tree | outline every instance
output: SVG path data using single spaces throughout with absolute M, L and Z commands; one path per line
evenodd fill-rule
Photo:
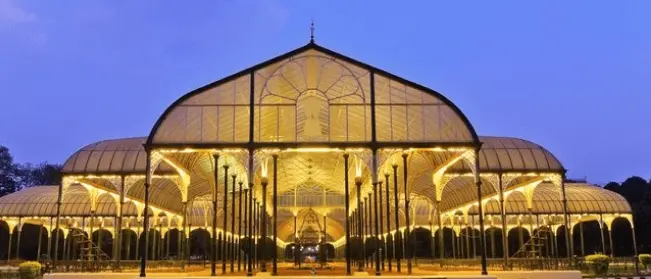
M 651 251 L 651 183 L 640 177 L 636 176 L 632 176 L 627 179 L 620 185 L 614 182 L 609 183 L 603 188 L 616 192 L 624 197 L 630 205 L 633 213 L 633 217 L 635 225 L 635 229 L 637 237 L 637 243 L 639 247 L 639 252 L 647 253 L 647 252 Z
M 0 145 L 0 196 L 3 196 L 7 194 L 12 193 L 18 190 L 18 185 L 16 181 L 18 172 L 16 166 L 13 162 L 13 158 L 9 151 L 7 147 Z
M 18 171 L 20 174 L 20 178 L 19 185 L 21 188 L 41 185 L 60 185 L 62 178 L 62 165 L 55 164 L 51 164 L 44 162 L 38 165 L 33 165 L 29 163 L 18 166 Z
M 619 183 L 615 182 L 609 182 L 604 186 L 604 190 L 605 189 L 615 192 L 619 189 L 620 185 Z

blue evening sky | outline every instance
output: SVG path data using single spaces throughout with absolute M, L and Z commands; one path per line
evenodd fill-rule
M 64 162 L 70 154 L 85 145 L 103 139 L 146 135 L 165 108 L 185 92 L 308 43 L 310 19 L 316 19 L 316 43 L 442 92 L 461 108 L 481 135 L 499 135 L 521 137 L 543 145 L 559 157 L 573 178 L 587 178 L 593 182 L 621 181 L 631 175 L 651 176 L 651 1 L 330 1 L 100 1 L 80 0 L 58 1 L 0 0 L 0 144 L 8 146 L 18 162 Z

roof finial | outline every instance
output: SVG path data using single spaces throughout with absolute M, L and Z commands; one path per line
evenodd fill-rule
M 315 29 L 314 24 L 314 17 L 313 19 L 312 17 L 310 30 L 311 34 L 310 39 L 310 43 L 314 43 L 314 33 Z

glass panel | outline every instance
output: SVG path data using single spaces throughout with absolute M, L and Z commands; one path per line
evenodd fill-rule
M 256 89 L 255 98 L 256 112 L 260 111 L 255 122 L 256 139 L 263 142 L 276 141 L 286 142 L 369 141 L 371 136 L 366 131 L 370 130 L 370 115 L 363 105 L 369 101 L 368 94 L 370 87 L 367 72 L 346 62 L 340 61 L 315 51 L 307 51 L 286 60 L 256 71 Z
M 250 76 L 246 74 L 240 77 L 204 91 L 189 98 L 174 108 L 166 117 L 158 128 L 154 137 L 154 143 L 191 143 L 224 142 L 248 142 L 248 122 L 249 116 L 248 111 L 250 86 L 249 82 Z

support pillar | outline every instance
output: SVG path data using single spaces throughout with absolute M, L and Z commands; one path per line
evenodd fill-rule
M 258 258 L 259 230 L 260 219 L 259 212 L 259 204 L 256 197 L 253 197 L 252 213 L 253 213 L 251 222 L 253 225 L 253 248 L 254 246 L 253 252 L 254 268 L 258 269 L 258 265 L 259 263 Z M 251 196 L 254 196 L 254 193 L 252 191 Z
M 230 272 L 233 273 L 234 271 L 236 243 L 235 238 L 235 206 L 236 198 L 235 200 L 236 178 L 236 174 L 232 174 L 231 176 L 232 180 L 231 199 L 231 228 L 230 259 Z
M 149 227 L 149 211 L 148 213 L 149 205 L 149 194 L 150 186 L 152 181 L 151 158 L 151 150 L 148 148 L 146 148 L 146 169 L 145 188 L 145 202 L 143 210 L 144 220 L 143 228 L 144 240 L 145 248 L 143 252 L 143 257 L 141 257 L 140 276 L 141 277 L 146 277 L 146 268 L 148 253 L 148 249 L 147 249 L 149 241 L 148 233 Z M 91 234 L 92 237 L 92 231 Z
M 442 224 L 442 215 L 440 209 L 440 201 L 436 200 L 435 207 L 437 212 L 438 220 L 437 219 L 438 225 L 438 231 L 439 235 L 438 239 L 439 245 L 439 256 L 441 260 L 444 260 L 445 258 L 444 228 Z
M 612 235 L 612 231 L 611 227 L 607 227 L 609 239 L 610 252 L 611 258 L 614 258 L 615 256 L 614 245 Z
M 115 250 L 115 256 L 117 269 L 119 270 L 121 266 L 122 255 L 123 237 L 122 224 L 123 212 L 125 205 L 125 189 L 126 187 L 124 174 L 121 178 L 120 189 L 120 197 L 119 206 L 120 206 L 114 227 L 116 227 L 116 239 L 113 240 L 115 244 L 117 239 L 117 244 Z
M 351 252 L 350 231 L 351 233 L 350 226 L 350 206 L 349 195 L 350 197 L 349 190 L 349 177 L 348 179 L 349 171 L 349 162 L 348 160 L 349 156 L 347 153 L 343 155 L 344 159 L 344 180 L 345 202 L 345 228 L 346 232 L 345 235 L 346 243 L 345 245 L 346 275 L 351 275 Z
M 581 256 L 584 257 L 585 255 L 584 237 L 584 229 L 583 222 L 581 221 L 579 222 L 580 236 L 580 242 Z
M 88 236 L 89 240 L 87 248 L 87 255 L 83 255 L 87 258 L 85 260 L 88 262 L 92 261 L 91 260 L 91 256 L 93 253 L 93 245 L 94 241 L 93 240 L 93 236 L 95 216 L 95 212 L 96 211 L 92 210 L 90 211 L 89 226 L 90 228 Z M 64 236 L 64 248 L 65 246 L 65 234 Z
M 474 217 L 471 217 L 471 225 L 472 243 L 472 249 L 473 253 L 471 258 L 475 258 L 477 255 L 477 247 L 476 242 L 477 236 L 474 229 L 475 228 L 475 224 Z M 481 236 L 481 237 L 485 239 L 485 236 Z
M 268 179 L 267 177 L 263 177 L 261 182 L 262 186 L 262 191 L 261 195 L 262 199 L 262 206 L 260 209 L 261 223 L 262 221 L 261 228 L 261 239 L 260 256 L 261 272 L 267 272 L 266 261 L 266 253 L 267 247 L 266 243 L 267 237 L 267 217 L 266 212 L 267 204 L 266 206 L 267 200 L 267 191 Z
M 370 200 L 371 193 L 369 193 L 367 198 L 365 196 L 364 205 L 364 211 L 363 215 L 364 227 L 363 231 L 364 233 L 364 249 L 363 251 L 365 268 L 368 269 L 370 264 L 370 258 L 366 253 L 369 247 L 370 236 L 372 235 L 371 220 L 371 214 L 370 207 L 371 198 Z
M 408 162 L 407 160 L 408 156 L 407 152 L 402 154 L 403 164 L 403 184 L 404 188 L 405 210 L 405 221 L 406 225 L 404 246 L 407 260 L 407 273 L 410 275 L 412 272 L 413 245 L 410 230 L 410 214 L 409 216 L 410 208 L 410 199 L 408 189 Z
M 380 255 L 381 264 L 381 268 L 384 272 L 385 268 L 385 264 L 384 257 L 382 254 L 382 247 L 384 252 L 386 255 L 386 249 L 385 242 L 386 244 L 386 239 L 383 232 L 384 230 L 383 226 L 384 220 L 382 216 L 383 209 L 382 186 L 382 182 L 378 181 L 377 191 L 377 195 L 378 199 L 376 199 L 376 205 L 379 198 L 379 210 L 376 210 L 376 215 L 380 215 L 376 219 L 376 224 L 379 218 L 379 225 L 378 223 L 379 229 L 378 238 L 376 242 L 379 242 L 377 250 Z
M 273 165 L 273 223 L 273 242 L 274 248 L 273 250 L 272 275 L 275 276 L 277 275 L 277 236 L 278 238 L 277 231 L 277 222 L 278 224 L 277 217 L 277 201 L 278 197 L 277 182 L 277 165 L 278 157 L 277 153 L 272 155 Z
M 130 254 L 131 250 L 131 234 L 130 231 L 127 235 L 126 240 L 125 259 L 127 260 L 131 260 Z M 138 246 L 137 242 L 136 244 L 136 248 Z M 136 238 L 136 243 L 137 241 L 137 236 Z
M 214 164 L 213 175 L 215 183 L 213 191 L 213 199 L 212 204 L 213 206 L 211 228 L 211 232 L 212 232 L 210 244 L 211 266 L 211 271 L 210 276 L 217 276 L 216 272 L 217 250 L 217 232 L 216 228 L 217 226 L 217 222 L 218 202 L 217 202 L 219 174 L 218 173 L 219 167 L 218 163 L 219 159 L 219 154 L 213 154 Z M 227 201 L 223 201 L 225 205 Z
M 491 230 L 490 234 L 491 240 L 491 258 L 495 258 L 496 253 L 496 249 L 495 242 L 496 241 L 495 236 L 495 230 L 494 226 Z
M 250 216 L 250 205 L 251 207 L 250 197 L 251 195 L 249 193 L 253 183 L 249 183 L 248 188 L 244 190 L 245 204 L 244 208 L 245 232 L 246 243 L 245 241 L 246 249 L 245 257 L 246 256 L 245 264 L 245 268 L 247 272 L 247 276 L 252 276 L 252 244 L 251 246 L 252 240 L 251 234 L 252 222 Z
M 638 275 L 640 274 L 639 269 L 639 262 L 637 246 L 635 230 L 635 228 L 631 215 L 630 223 L 632 234 L 633 249 L 634 255 L 635 267 L 636 275 Z
M 253 172 L 252 168 L 253 164 L 253 153 L 251 150 L 249 153 L 249 186 L 245 193 L 247 197 L 248 202 L 246 207 L 245 214 L 247 221 L 247 234 L 248 238 L 247 261 L 247 276 L 253 276 L 253 261 L 254 241 L 253 224 L 254 226 L 253 213 L 253 204 L 254 186 L 252 178 L 253 176 Z
M 397 272 L 401 272 L 401 255 L 397 253 L 398 244 L 403 238 L 399 236 L 400 230 L 399 209 L 398 188 L 397 163 L 394 162 L 392 165 L 394 182 L 394 210 L 395 218 L 396 232 L 394 236 L 394 243 L 393 250 L 396 256 L 396 260 Z
M 565 234 L 566 257 L 571 268 L 572 264 L 572 256 L 570 241 L 570 230 L 569 226 L 570 226 L 568 213 L 568 209 L 566 196 L 565 183 L 564 185 L 565 176 L 566 175 L 562 174 L 560 183 L 561 189 L 561 196 L 563 207 L 563 213 Z
M 185 236 L 185 227 L 181 225 L 182 229 L 179 229 L 177 226 L 177 253 L 176 260 L 181 262 L 184 257 L 183 256 L 183 252 L 182 248 L 183 242 L 182 243 L 183 237 L 184 234 Z
M 20 249 L 21 237 L 22 225 L 22 221 L 19 221 L 19 223 L 17 227 L 16 226 L 17 231 L 16 246 L 16 260 L 20 260 Z M 65 238 L 64 241 L 65 243 Z
M 14 227 L 13 229 L 11 225 L 10 224 L 9 228 L 8 246 L 7 254 L 7 258 L 6 260 L 7 264 L 8 264 L 11 258 L 12 246 L 12 240 L 14 232 L 13 233 Z M 54 231 L 58 233 L 58 230 Z
M 362 215 L 362 211 L 361 194 L 362 196 L 361 190 L 361 186 L 362 182 L 361 177 L 357 176 L 355 179 L 355 183 L 357 191 L 357 226 L 359 238 L 359 243 L 358 252 L 360 256 L 358 257 L 357 270 L 358 272 L 362 272 L 364 268 L 364 261 L 363 254 L 364 248 L 363 244 Z
M 603 219 L 603 217 L 600 213 L 600 218 L 599 222 L 600 228 L 601 244 L 602 248 L 602 254 L 606 255 L 606 247 L 604 233 L 604 229 L 605 225 Z
M 238 184 L 239 188 L 238 189 L 238 227 L 236 251 L 237 259 L 237 268 L 238 272 L 241 271 L 242 249 L 242 222 L 243 222 L 242 217 L 242 196 L 243 186 L 242 188 L 243 183 L 241 180 Z M 235 177 L 233 180 L 235 181 Z
M 166 234 L 166 254 L 166 259 L 170 260 L 170 247 L 171 229 L 169 226 L 169 222 Z M 170 222 L 169 220 L 167 221 Z
M 222 274 L 226 274 L 227 256 L 226 249 L 227 243 L 227 237 L 226 233 L 227 229 L 228 209 L 227 205 L 228 197 L 228 173 L 229 165 L 225 163 L 223 166 L 224 172 L 224 178 L 223 209 L 222 213 L 223 219 L 222 225 L 223 235 L 222 252 L 221 250 L 222 260 Z M 217 166 L 217 164 L 214 165 Z
M 391 231 L 391 225 L 390 218 L 391 220 L 390 209 L 389 189 L 390 187 L 389 178 L 389 174 L 388 172 L 384 174 L 385 176 L 385 184 L 386 210 L 387 232 L 387 238 L 385 238 L 385 253 L 387 257 L 387 259 L 388 269 L 390 273 L 392 270 L 392 253 L 389 253 L 388 247 L 389 249 L 388 236 L 390 235 Z M 395 247 L 394 249 L 391 250 L 395 250 Z
M 298 266 L 300 266 L 299 257 L 299 248 L 298 243 L 297 224 L 297 213 L 295 213 L 293 217 L 294 224 L 293 229 L 294 227 L 294 238 L 295 236 L 294 243 L 293 258 L 295 267 Z
M 479 242 L 481 257 L 481 275 L 487 275 L 487 266 L 485 241 L 484 218 L 483 214 L 482 191 L 482 183 L 480 175 L 479 152 L 479 147 L 475 150 L 474 163 L 474 167 L 475 171 L 474 173 L 477 190 L 478 209 L 479 223 L 479 236 L 480 234 Z
M 452 258 L 455 259 L 457 258 L 457 233 L 454 229 L 454 223 L 452 223 L 450 224 L 450 228 L 452 231 Z M 457 215 L 452 215 L 451 218 L 453 218 L 454 221 L 452 222 L 456 221 L 457 217 Z
M 465 238 L 465 242 L 466 258 L 471 258 L 470 253 L 471 249 L 470 248 L 470 235 L 474 230 L 469 225 L 466 219 L 466 223 L 465 225 L 466 229 Z
M 378 206 L 378 188 L 382 186 L 378 182 L 374 182 L 373 185 L 374 191 L 373 195 L 374 217 L 374 221 L 375 239 L 374 243 L 375 255 L 375 275 L 377 276 L 381 275 L 380 268 L 380 255 L 381 251 L 379 247 L 379 235 L 380 237 L 379 229 Z
M 53 234 L 52 230 L 53 224 L 53 218 L 50 218 L 50 225 L 48 228 L 48 235 L 47 252 L 48 258 L 52 258 L 52 242 Z M 12 232 L 9 232 L 9 236 L 11 233 Z
M 52 269 L 56 269 L 57 262 L 58 258 L 59 236 L 58 232 L 60 227 L 59 222 L 60 224 L 60 215 L 62 203 L 63 195 L 63 190 L 64 184 L 67 184 L 66 180 L 62 178 L 62 181 L 58 188 L 58 195 L 56 213 L 55 229 L 54 230 L 55 234 L 53 238 L 55 243 L 54 252 L 52 263 Z M 9 252 L 7 257 L 7 261 L 9 260 L 11 253 L 10 254 L 11 246 L 11 241 L 8 248 Z M 11 239 L 11 231 L 10 234 L 10 241 Z
M 142 224 L 138 217 L 137 224 L 137 228 L 135 252 L 135 256 L 136 260 L 139 258 L 140 254 L 140 238 L 142 237 L 141 230 Z
M 40 225 L 39 228 L 38 240 L 37 249 L 37 256 L 36 261 L 40 261 L 41 249 L 42 237 L 43 229 L 43 225 Z
M 504 193 L 503 176 L 504 175 L 500 174 L 498 176 L 499 193 L 500 215 L 502 231 L 503 261 L 503 268 L 505 271 L 508 267 L 509 252 L 508 249 L 508 230 L 506 216 L 506 209 L 505 204 Z

